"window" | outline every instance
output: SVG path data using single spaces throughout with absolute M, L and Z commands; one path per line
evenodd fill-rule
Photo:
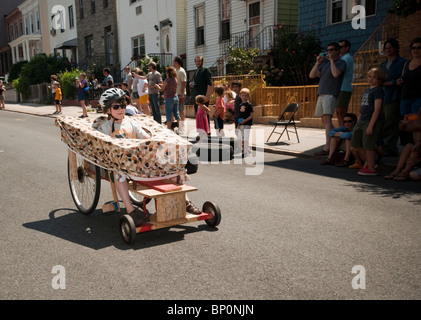
M 328 0 L 328 9 L 327 24 L 331 24 L 343 22 L 352 20 L 355 15 L 352 11 L 353 6 L 360 5 L 364 6 L 366 11 L 366 16 L 375 15 L 376 11 L 376 0 Z
M 86 54 L 86 58 L 90 58 L 93 57 L 94 52 L 93 41 L 93 35 L 88 35 L 90 36 L 85 37 L 85 42 Z
M 28 24 L 28 20 L 26 16 L 24 20 L 25 31 L 25 35 L 28 35 L 29 33 Z
M 34 26 L 33 15 L 30 15 L 30 19 L 31 29 L 31 34 L 35 33 L 34 32 Z
M 230 0 L 221 0 L 220 3 L 220 15 L 221 19 L 220 30 L 220 36 L 222 41 L 231 39 L 230 38 L 230 21 L 231 15 L 230 4 Z
M 84 19 L 84 7 L 83 0 L 79 0 L 80 8 L 80 19 Z
M 196 46 L 200 46 L 205 44 L 204 31 L 204 6 L 200 6 L 195 8 L 195 13 L 196 33 Z
M 103 0 L 103 7 L 104 9 L 108 7 L 108 0 Z
M 14 23 L 15 37 L 16 38 L 18 38 L 18 26 L 16 22 Z
M 129 0 L 129 3 L 130 5 L 136 2 L 138 0 Z
M 134 38 L 132 38 L 132 48 L 133 56 L 135 57 L 139 57 L 145 55 L 145 39 L 144 35 L 142 35 Z
M 95 0 L 91 0 L 91 14 L 95 14 L 96 10 Z
M 40 31 L 40 16 L 38 11 L 36 11 L 36 27 L 37 29 L 35 30 Z
M 74 28 L 74 19 L 73 6 L 69 6 L 68 9 L 69 21 L 69 25 L 70 29 Z
M 19 35 L 22 36 L 23 34 L 23 24 L 22 20 L 19 20 L 19 26 L 20 30 Z
M 13 27 L 11 24 L 10 29 L 10 41 L 13 41 L 14 39 Z

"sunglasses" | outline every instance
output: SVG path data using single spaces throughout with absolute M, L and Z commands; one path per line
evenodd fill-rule
M 344 120 L 343 123 L 351 123 L 354 121 L 352 120 Z
M 338 51 L 335 49 L 327 49 L 328 52 L 334 51 Z
M 413 50 L 421 50 L 421 46 L 414 46 L 410 48 Z
M 124 109 L 126 109 L 126 105 L 112 105 L 113 110 L 118 110 L 119 108 Z

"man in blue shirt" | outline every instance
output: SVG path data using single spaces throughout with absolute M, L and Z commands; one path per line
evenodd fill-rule
M 346 69 L 344 75 L 342 83 L 341 90 L 338 97 L 336 108 L 335 108 L 338 121 L 339 127 L 342 127 L 344 123 L 343 122 L 344 116 L 347 112 L 352 93 L 353 69 L 353 59 L 349 52 L 351 45 L 350 41 L 346 40 L 340 40 L 339 43 L 340 51 L 340 55 L 341 59 L 345 61 L 346 65 Z
M 406 60 L 399 55 L 399 43 L 396 39 L 390 38 L 384 44 L 384 53 L 387 58 L 387 60 L 381 63 L 380 67 L 385 73 L 386 79 L 383 85 L 385 93 L 383 109 L 384 123 L 382 134 L 385 149 L 385 153 L 391 156 L 396 156 L 398 153 L 397 143 L 399 136 L 400 108 L 401 87 L 396 84 L 397 79 L 401 77 L 403 68 Z

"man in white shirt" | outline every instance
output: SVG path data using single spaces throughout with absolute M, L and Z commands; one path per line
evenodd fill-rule
M 174 68 L 175 67 L 176 71 L 178 84 L 177 85 L 177 94 L 179 98 L 179 111 L 180 115 L 179 128 L 179 134 L 184 136 L 185 132 L 185 117 L 184 102 L 186 93 L 187 75 L 185 70 L 182 66 L 182 59 L 178 56 L 174 58 L 173 63 Z

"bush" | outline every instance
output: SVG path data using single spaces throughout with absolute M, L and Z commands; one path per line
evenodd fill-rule
M 43 83 L 50 82 L 50 77 L 52 74 L 56 74 L 68 67 L 67 59 L 57 59 L 56 55 L 52 55 L 47 56 L 46 54 L 42 53 L 37 55 L 36 55 L 28 62 L 22 65 L 21 70 L 18 81 L 14 81 L 15 83 L 14 89 L 15 87 L 25 98 L 29 96 L 30 90 L 29 86 L 31 85 Z M 18 66 L 14 68 L 18 69 Z M 13 87 L 13 81 L 12 84 Z
M 20 61 L 12 65 L 9 76 L 8 81 L 13 83 L 13 81 L 19 78 L 22 68 L 29 62 L 25 60 L 24 61 Z
M 58 77 L 61 85 L 63 96 L 69 99 L 74 99 L 76 96 L 76 83 L 75 78 L 80 76 L 79 75 L 84 71 L 82 71 L 78 69 L 73 69 L 70 71 L 65 70 L 67 71 L 58 74 Z

